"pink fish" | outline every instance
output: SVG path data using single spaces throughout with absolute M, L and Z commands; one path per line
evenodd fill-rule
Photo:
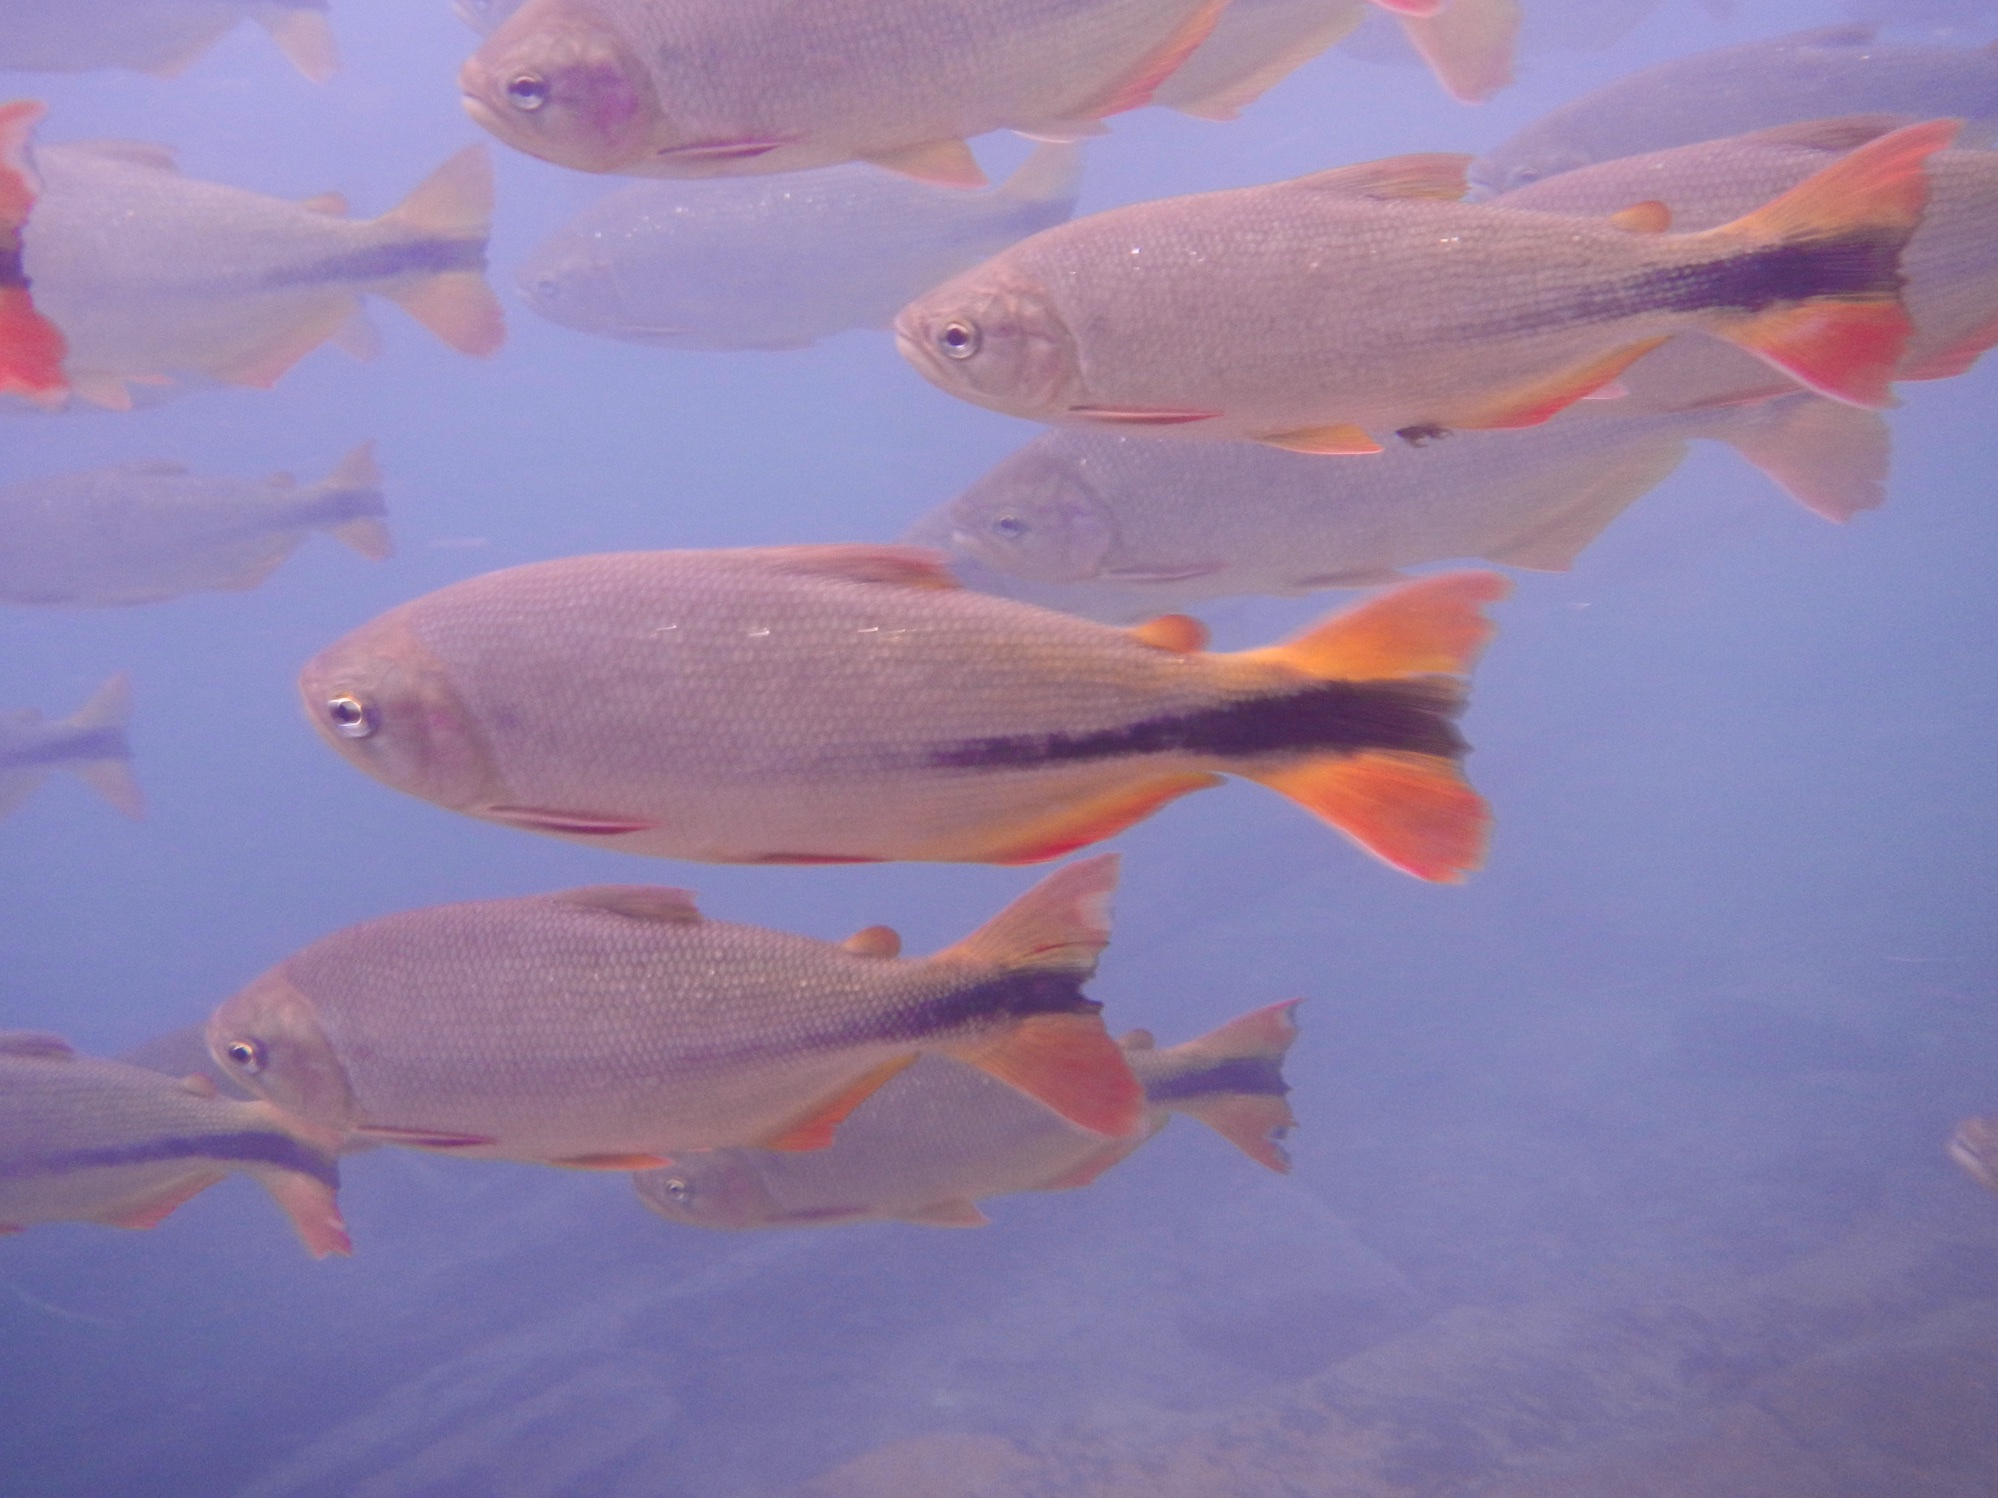
M 23 232 L 42 187 L 26 155 L 32 129 L 47 113 L 39 102 L 23 101 L 0 106 L 0 395 L 18 395 L 45 406 L 60 406 L 69 389 L 61 368 L 68 349 L 61 333 L 35 306 L 23 262 Z

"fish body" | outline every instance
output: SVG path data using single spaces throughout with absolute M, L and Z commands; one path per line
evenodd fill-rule
M 130 772 L 131 751 L 125 728 L 130 716 L 131 687 L 122 674 L 109 680 L 80 710 L 66 719 L 48 724 L 34 708 L 0 714 L 0 819 L 15 810 L 53 770 L 62 769 L 77 775 L 125 814 L 135 818 L 143 815 L 143 798 Z
M 0 1032 L 0 1234 L 54 1221 L 87 1221 L 149 1229 L 191 1197 L 232 1173 L 248 1174 L 271 1192 L 314 1257 L 351 1251 L 337 1208 L 337 1138 L 267 1104 L 221 1097 L 205 1077 L 177 1079 L 123 1063 L 80 1056 L 56 1036 Z
M 157 602 L 201 590 L 242 590 L 256 587 L 314 530 L 329 531 L 375 560 L 391 553 L 378 474 L 368 444 L 356 449 L 327 480 L 302 488 L 286 473 L 262 480 L 202 477 L 175 463 L 139 463 L 34 481 L 0 489 L 0 602 L 35 605 L 113 606 Z
M 348 220 L 338 199 L 293 202 L 183 176 L 165 148 L 122 141 L 43 145 L 34 152 L 44 189 L 25 237 L 24 262 L 38 305 L 68 340 L 67 375 L 78 395 L 112 409 L 130 408 L 127 382 L 156 383 L 187 377 L 265 388 L 320 344 L 336 338 L 357 349 L 372 335 L 358 320 L 363 294 L 387 296 L 464 353 L 491 354 L 503 338 L 502 314 L 482 278 L 492 197 L 490 162 L 476 146 L 452 158 L 395 210 L 374 220 Z
M 1893 118 L 1861 116 L 1812 121 L 1581 168 L 1493 199 L 1494 205 L 1569 215 L 1610 215 L 1645 201 L 1664 204 L 1676 230 L 1699 231 L 1726 223 L 1805 181 L 1839 156 L 1893 129 Z M 1895 371 L 1900 378 L 1936 378 L 1960 374 L 1998 338 L 1998 152 L 1947 149 L 1928 160 L 1929 198 L 1921 223 L 1901 255 L 1902 298 L 1913 332 Z M 1636 364 L 1625 378 L 1634 409 L 1671 410 L 1748 399 L 1793 388 L 1781 375 L 1745 352 L 1697 335 L 1668 345 Z
M 340 1133 L 475 1156 L 626 1170 L 683 1151 L 756 1144 L 785 1149 L 823 1149 L 841 1120 L 887 1078 L 922 1054 L 953 1054 L 998 1076 L 1102 1138 L 1129 1136 L 1143 1121 L 1141 1091 L 1082 989 L 1106 940 L 1116 860 L 1102 857 L 1057 871 L 961 944 L 924 959 L 904 959 L 857 937 L 850 946 L 703 918 L 685 891 L 619 886 L 413 911 L 361 924 L 313 943 L 221 1005 L 208 1023 L 210 1049 L 224 1069 L 284 1108 Z
M 1976 1117 L 1964 1121 L 1958 1125 L 1947 1146 L 1950 1157 L 1969 1175 L 1988 1190 L 1998 1194 L 1998 1117 Z
M 928 184 L 855 163 L 782 177 L 632 183 L 589 207 L 543 243 L 519 270 L 519 287 L 537 313 L 581 331 L 664 347 L 703 349 L 791 349 L 852 328 L 885 328 L 907 300 L 1025 236 L 1065 220 L 1074 209 L 1081 152 L 1073 145 L 1043 145 L 1004 186 L 980 195 Z
M 1488 152 L 1471 168 L 1471 182 L 1480 193 L 1499 194 L 1591 164 L 1833 115 L 1880 113 L 1919 119 L 1948 116 L 1983 122 L 1998 120 L 1998 50 L 1881 42 L 1870 25 L 1842 25 L 1761 40 L 1669 61 L 1632 74 L 1556 109 Z
M 1640 233 L 1601 218 L 1537 216 L 1451 201 L 1461 189 L 1461 158 L 1407 157 L 1266 186 L 1132 205 L 1044 231 L 912 303 L 896 322 L 901 351 L 933 384 L 974 403 L 1037 420 L 1208 440 L 1251 440 L 1318 453 L 1375 453 L 1391 435 L 1533 425 L 1610 384 L 1635 361 L 1676 334 L 1699 330 L 1729 339 L 1825 395 L 1869 407 L 1891 403 L 1886 383 L 1909 335 L 1897 262 L 1928 197 L 1923 161 L 1955 138 L 1954 122 L 1933 122 L 1875 139 L 1756 212 L 1701 234 Z
M 248 18 L 263 26 L 299 71 L 314 82 L 323 81 L 337 69 L 337 49 L 325 18 L 326 0 L 12 0 L 0 9 L 0 69 L 68 73 L 118 68 L 172 77 L 191 65 L 224 35 Z
M 17 101 L 0 105 L 0 396 L 17 396 L 46 408 L 58 407 L 67 397 L 68 387 L 61 368 L 68 349 L 60 332 L 36 306 L 24 264 L 24 236 L 27 223 L 42 192 L 42 182 L 28 155 L 33 130 L 47 112 L 38 101 Z
M 1227 0 L 909 0 L 890 6 L 855 0 L 529 0 L 491 35 L 460 74 L 467 110 L 478 123 L 517 149 L 578 170 L 673 178 L 789 172 L 863 159 L 948 185 L 981 185 L 983 178 L 964 140 L 1003 127 L 1057 139 L 1098 132 L 1101 117 L 1141 105 L 1209 32 Z
M 325 740 L 356 765 L 397 788 L 475 817 L 624 851 L 719 862 L 1042 861 L 1108 836 L 1227 771 L 1257 779 L 1298 799 L 1398 866 L 1435 878 L 1458 878 L 1479 860 L 1486 813 L 1457 773 L 1462 677 L 1489 632 L 1477 608 L 1504 590 L 1489 573 L 1424 580 L 1269 650 L 1208 655 L 1192 620 L 1123 631 L 961 589 L 935 553 L 897 547 L 822 546 L 731 551 L 626 553 L 540 563 L 471 579 L 396 608 L 319 654 L 299 678 L 306 709 Z
M 1146 1095 L 1146 1124 L 1131 1139 L 1110 1141 L 1078 1128 L 984 1073 L 940 1057 L 923 1057 L 855 1111 L 827 1149 L 806 1154 L 736 1148 L 689 1155 L 665 1169 L 633 1173 L 640 1202 L 669 1220 L 713 1228 L 741 1229 L 898 1220 L 938 1226 L 978 1226 L 987 1221 L 975 1203 L 995 1195 L 1084 1187 L 1157 1133 L 1177 1111 L 1202 1118 L 1272 1170 L 1289 1168 L 1277 1139 L 1296 1122 L 1284 1100 L 1283 1056 L 1295 1036 L 1294 1001 L 1254 1012 L 1202 1039 L 1159 1050 L 1142 1031 L 1122 1041 L 1126 1058 Z
M 1771 468 L 1809 508 L 1843 517 L 1881 503 L 1887 434 L 1880 416 L 1801 393 L 1764 405 L 1625 416 L 1622 402 L 1590 403 L 1539 427 L 1517 432 L 1463 432 L 1415 446 L 1397 442 L 1367 462 L 1332 463 L 1255 444 L 1168 444 L 1112 433 L 1059 430 L 1045 432 L 910 530 L 907 541 L 949 551 L 966 584 L 1048 607 L 1113 621 L 1137 620 L 1225 596 L 1294 594 L 1388 582 L 1403 568 L 1456 559 L 1475 559 L 1540 570 L 1562 570 L 1629 505 L 1671 474 L 1696 438 L 1723 441 Z

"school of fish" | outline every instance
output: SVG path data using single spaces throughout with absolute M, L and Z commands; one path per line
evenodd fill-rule
M 777 352 L 886 331 L 915 374 L 958 401 L 1048 426 L 956 496 L 941 491 L 903 539 L 544 557 L 357 610 L 296 675 L 303 717 L 334 755 L 388 787 L 458 815 L 623 854 L 736 865 L 1050 862 L 1109 839 L 1230 775 L 1274 789 L 1395 871 L 1449 885 L 1481 869 L 1495 818 L 1464 772 L 1470 680 L 1509 580 L 1444 562 L 1560 571 L 1705 440 L 1725 445 L 1815 515 L 1844 522 L 1886 500 L 1896 383 L 1963 375 L 1998 339 L 1998 51 L 1879 40 L 1869 5 L 1847 24 L 1671 60 L 1576 99 L 1477 156 L 1438 149 L 1356 164 L 1328 139 L 1316 172 L 1077 213 L 1088 151 L 1112 151 L 1151 105 L 1222 123 L 1331 50 L 1421 62 L 1450 99 L 1482 101 L 1508 85 L 1517 49 L 1607 46 L 1649 6 L 1462 0 L 458 0 L 479 37 L 456 76 L 463 111 L 500 146 L 574 172 L 624 178 L 510 268 L 522 300 L 559 329 L 660 350 Z M 36 1030 L 0 1030 L 0 1234 L 66 1221 L 148 1228 L 230 1173 L 258 1181 L 315 1257 L 351 1251 L 336 1200 L 342 1156 L 374 1146 L 629 1174 L 641 1203 L 667 1221 L 730 1231 L 888 1221 L 978 1227 L 992 1198 L 1088 1186 L 1183 1112 L 1282 1172 L 1298 999 L 1258 994 L 1247 1013 L 1178 1046 L 1112 1031 L 1085 988 L 1109 942 L 1117 854 L 1059 866 L 958 942 L 913 958 L 887 925 L 835 940 L 714 917 L 685 889 L 628 883 L 402 910 L 329 931 L 219 1000 L 200 1035 L 180 1029 L 113 1061 Z M 0 406 L 11 420 L 125 412 L 272 388 L 327 344 L 365 360 L 382 352 L 366 299 L 389 300 L 460 355 L 501 357 L 507 319 L 486 278 L 496 207 L 491 146 L 468 146 L 372 219 L 332 192 L 296 202 L 184 173 L 170 142 L 88 139 L 26 97 L 0 104 Z M 0 483 L 0 609 L 132 609 L 257 588 L 315 531 L 385 565 L 396 555 L 373 444 L 359 441 L 316 482 L 195 472 L 171 454 Z M 314 82 L 340 66 L 335 24 L 317 0 L 16 0 L 0 14 L 0 71 L 180 73 L 246 19 Z M 67 718 L 0 712 L 0 818 L 61 769 L 136 818 L 131 681 L 117 674 Z M 1381 589 L 1274 644 L 1216 652 L 1194 610 L 1222 598 Z M 1967 1119 L 1946 1148 L 1972 1178 L 1998 1192 L 1998 1122 Z M 1006 130 L 1035 145 L 996 187 L 972 142 Z

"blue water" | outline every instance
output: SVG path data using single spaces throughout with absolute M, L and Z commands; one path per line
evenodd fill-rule
M 1108 1495 L 1670 1494 L 1677 1498 L 1978 1498 L 1998 1490 L 1998 1208 L 1941 1151 L 1959 1117 L 1998 1110 L 1998 674 L 1993 674 L 1997 369 L 1903 389 L 1889 504 L 1841 528 L 1807 514 L 1729 452 L 1705 445 L 1563 574 L 1523 574 L 1475 687 L 1470 774 L 1499 817 L 1491 864 L 1465 888 L 1432 888 L 1387 872 L 1278 798 L 1245 783 L 1183 801 L 1127 834 L 1115 937 L 1092 988 L 1112 1023 L 1182 1040 L 1252 1007 L 1303 994 L 1290 1177 L 1272 1177 L 1184 1120 L 1088 1191 L 998 1200 L 975 1233 L 894 1224 L 733 1238 L 664 1223 L 638 1208 L 625 1179 L 376 1151 L 343 1166 L 354 1258 L 312 1263 L 255 1185 L 232 1178 L 146 1234 L 59 1225 L 0 1242 L 0 1494 L 353 1498 Z M 135 678 L 134 762 L 152 811 L 132 824 L 60 776 L 0 828 L 0 1027 L 53 1030 L 102 1055 L 195 1020 L 263 968 L 337 926 L 417 905 L 639 879 L 693 886 L 710 914 L 829 937 L 886 920 L 919 952 L 956 940 L 1030 881 L 996 868 L 745 869 L 647 862 L 508 832 L 396 795 L 344 766 L 303 723 L 291 680 L 309 654 L 394 603 L 492 568 L 591 551 L 893 538 L 1037 430 L 945 397 L 866 331 L 786 354 L 668 352 L 588 338 L 532 317 L 511 292 L 512 267 L 561 220 L 614 186 L 494 147 L 500 188 L 491 277 L 511 306 L 508 346 L 477 363 L 377 303 L 387 351 L 371 365 L 321 350 L 269 392 L 207 391 L 137 412 L 4 420 L 0 482 L 164 456 L 213 472 L 321 474 L 359 439 L 377 439 L 400 556 L 378 567 L 318 539 L 258 589 L 124 611 L 0 610 L 0 705 L 67 713 L 117 669 Z M 48 99 L 47 139 L 123 137 L 174 143 L 186 173 L 294 198 L 335 188 L 373 215 L 479 132 L 458 110 L 454 72 L 477 43 L 438 0 L 335 0 L 343 72 L 314 87 L 246 26 L 179 78 L 0 74 L 0 96 Z M 1731 21 L 1667 0 L 1607 50 L 1529 50 L 1516 85 L 1483 107 L 1454 105 L 1417 70 L 1326 54 L 1225 126 L 1146 110 L 1091 147 L 1081 212 L 1414 150 L 1480 150 L 1573 95 L 1660 59 L 1846 17 L 1841 4 L 1742 0 Z M 1225 602 L 1204 611 L 1222 648 L 1264 643 L 1339 603 L 1331 596 Z M 1964 42 L 1998 33 L 1988 7 L 1932 6 Z M 978 145 L 995 177 L 1027 148 L 998 137 Z M 1525 0 L 1538 35 L 1557 38 L 1560 0 Z

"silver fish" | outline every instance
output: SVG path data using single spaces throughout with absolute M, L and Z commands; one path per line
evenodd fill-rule
M 371 444 L 362 444 L 323 482 L 301 488 L 288 473 L 257 480 L 200 477 L 172 462 L 144 462 L 27 482 L 0 490 L 0 603 L 107 606 L 152 603 L 200 590 L 246 590 L 258 586 L 313 530 L 326 530 L 372 560 L 393 553 Z
M 1471 167 L 1470 182 L 1480 193 L 1497 194 L 1594 163 L 1801 121 L 1865 112 L 1927 118 L 1949 116 L 1984 122 L 1998 120 L 1998 50 L 1881 43 L 1871 25 L 1843 25 L 1763 40 L 1677 59 L 1630 75 L 1554 110 L 1485 154 Z
M 905 301 L 1023 237 L 1068 219 L 1076 202 L 1082 153 L 1074 145 L 1042 145 L 1003 186 L 983 194 L 936 186 L 859 163 L 770 178 L 632 183 L 591 206 L 546 240 L 520 268 L 517 282 L 530 307 L 554 321 L 589 333 L 664 347 L 696 349 L 796 349 L 850 328 L 886 328 Z
M 143 797 L 129 770 L 131 752 L 125 729 L 131 710 L 130 680 L 122 674 L 112 678 L 80 709 L 67 719 L 47 724 L 33 708 L 0 714 L 0 819 L 17 809 L 52 770 L 64 769 L 78 776 L 129 817 L 143 815 Z
M 263 27 L 298 70 L 314 82 L 324 82 L 338 67 L 337 48 L 325 17 L 327 0 L 9 0 L 0 7 L 0 69 L 69 73 L 116 67 L 170 77 L 192 65 L 220 38 L 246 19 Z

